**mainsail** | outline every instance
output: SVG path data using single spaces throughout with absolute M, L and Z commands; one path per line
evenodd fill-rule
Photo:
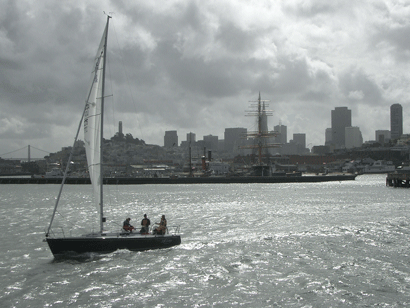
M 181 239 L 179 235 L 171 234 L 164 234 L 160 235 L 154 234 L 129 233 L 121 231 L 119 232 L 107 232 L 103 230 L 105 219 L 103 215 L 103 176 L 102 167 L 103 163 L 102 156 L 103 125 L 104 115 L 104 87 L 107 41 L 108 27 L 110 16 L 107 16 L 107 24 L 94 61 L 94 67 L 91 76 L 91 81 L 90 88 L 81 119 L 77 131 L 73 147 L 68 160 L 70 162 L 72 158 L 75 144 L 77 140 L 83 123 L 86 153 L 89 172 L 98 212 L 100 217 L 100 233 L 94 232 L 80 236 L 65 236 L 64 231 L 62 236 L 55 236 L 51 229 L 54 218 L 57 212 L 57 208 L 70 164 L 67 165 L 51 219 L 45 238 L 54 256 L 67 253 L 110 252 L 120 249 L 127 249 L 135 251 L 172 247 L 181 243 Z M 175 231 L 179 230 L 178 226 Z
M 94 61 L 95 65 L 91 74 L 91 82 L 90 91 L 86 103 L 84 117 L 84 138 L 89 174 L 93 188 L 96 206 L 101 218 L 101 232 L 102 230 L 102 201 L 102 182 L 103 178 L 102 169 L 102 147 L 101 149 L 102 137 L 103 106 L 104 98 L 104 77 L 105 55 L 107 38 L 108 22 L 104 32 Z

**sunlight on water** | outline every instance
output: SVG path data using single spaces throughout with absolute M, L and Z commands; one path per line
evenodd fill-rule
M 348 306 L 359 307 L 378 306 L 401 307 L 409 305 L 410 291 L 410 266 L 409 249 L 410 223 L 408 205 L 410 190 L 386 188 L 384 175 L 359 176 L 356 181 L 342 182 L 288 184 L 160 185 L 110 186 L 106 189 L 106 215 L 109 229 L 117 230 L 128 215 L 137 227 L 145 212 L 154 224 L 165 213 L 169 225 L 181 225 L 182 245 L 169 249 L 141 252 L 118 251 L 108 254 L 85 254 L 55 260 L 42 239 L 50 218 L 58 189 L 58 185 L 0 185 L 1 201 L 0 214 L 5 218 L 0 223 L 3 236 L 0 263 L 2 274 L 0 301 L 7 307 L 66 307 L 70 305 L 77 307 L 184 307 L 343 307 Z M 56 218 L 58 224 L 79 231 L 95 228 L 96 222 L 88 185 L 67 185 L 61 207 Z

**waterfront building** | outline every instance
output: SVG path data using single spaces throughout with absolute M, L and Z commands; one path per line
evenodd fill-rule
M 362 146 L 363 142 L 362 134 L 359 128 L 360 127 L 346 127 L 345 130 L 345 146 L 348 150 L 349 149 Z
M 171 131 L 167 131 L 165 132 L 164 141 L 164 147 L 169 148 L 173 147 L 174 146 L 178 146 L 178 137 L 176 129 Z
M 330 149 L 329 146 L 325 145 L 322 145 L 318 146 L 313 146 L 312 149 L 312 153 L 318 155 L 325 155 L 330 153 Z
M 351 111 L 346 107 L 337 107 L 331 111 L 331 115 L 332 137 L 332 143 L 338 148 L 345 148 L 345 127 L 352 127 L 351 116 Z
M 230 170 L 230 165 L 226 163 L 222 162 L 217 162 L 209 161 L 208 166 L 209 170 L 213 170 L 211 171 L 216 175 L 228 174 Z
M 399 139 L 403 133 L 403 121 L 402 106 L 399 104 L 392 104 L 390 108 L 390 115 L 391 135 L 391 139 Z

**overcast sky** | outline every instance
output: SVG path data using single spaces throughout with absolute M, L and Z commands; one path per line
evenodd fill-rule
M 325 144 L 325 128 L 331 127 L 331 110 L 344 105 L 352 110 L 352 125 L 360 127 L 365 141 L 375 139 L 375 130 L 390 130 L 389 108 L 392 103 L 403 105 L 404 133 L 409 133 L 410 35 L 410 2 L 397 0 L 388 1 L 304 0 L 269 1 L 231 0 L 199 1 L 177 0 L 151 1 L 112 1 L 0 0 L 0 157 L 23 157 L 25 153 L 4 154 L 29 145 L 47 151 L 54 152 L 72 144 L 83 108 L 94 57 L 106 22 L 105 12 L 113 12 L 110 24 L 106 94 L 114 96 L 107 100 L 105 137 L 110 138 L 118 129 L 118 121 L 123 121 L 123 131 L 150 144 L 163 145 L 164 131 L 177 129 L 180 142 L 185 140 L 188 132 L 195 132 L 198 140 L 211 133 L 222 139 L 226 127 L 245 127 L 249 130 L 256 130 L 256 119 L 245 116 L 251 101 L 257 99 L 260 90 L 262 99 L 270 100 L 268 109 L 273 110 L 273 115 L 268 118 L 269 130 L 280 123 L 288 127 L 288 140 L 296 133 L 305 133 L 308 147 Z M 32 150 L 34 157 L 41 157 L 47 154 Z

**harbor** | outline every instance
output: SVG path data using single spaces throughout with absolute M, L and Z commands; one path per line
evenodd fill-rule
M 126 177 L 110 178 L 104 178 L 104 184 L 111 185 L 125 185 L 158 184 L 223 184 L 242 183 L 246 184 L 251 183 L 290 183 L 313 182 L 346 181 L 355 180 L 356 175 L 352 174 L 341 174 L 337 175 L 312 175 L 296 176 L 292 175 L 278 176 L 261 176 L 215 177 L 167 177 L 157 178 L 153 177 L 137 178 Z M 60 184 L 63 178 L 51 178 L 17 177 L 4 177 L 0 179 L 0 184 Z M 64 184 L 90 184 L 90 178 L 79 178 L 67 177 Z
M 96 306 L 96 298 L 105 307 L 162 307 L 166 302 L 168 307 L 191 307 L 199 303 L 211 308 L 216 299 L 221 301 L 213 307 L 229 307 L 235 301 L 241 301 L 251 307 L 376 307 L 406 307 L 410 293 L 405 282 L 410 275 L 408 264 L 410 221 L 406 189 L 394 189 L 385 186 L 386 174 L 356 176 L 355 181 L 289 184 L 275 184 L 183 185 L 126 185 L 110 186 L 105 190 L 111 194 L 107 198 L 112 204 L 109 229 L 115 231 L 127 216 L 138 226 L 145 212 L 154 224 L 164 212 L 170 225 L 181 225 L 182 244 L 173 248 L 143 252 L 131 252 L 124 250 L 106 254 L 86 254 L 83 258 L 54 260 L 47 245 L 40 240 L 54 208 L 56 185 L 0 185 L 0 193 L 4 201 L 2 207 L 3 222 L 0 227 L 3 236 L 0 256 L 4 268 L 10 269 L 10 274 L 3 276 L 0 285 L 5 291 L 1 300 L 1 307 L 20 307 L 69 306 L 86 307 Z M 71 226 L 73 220 L 80 228 L 94 225 L 92 206 L 88 212 L 77 209 L 91 203 L 88 185 L 66 185 L 64 194 L 67 206 L 62 206 L 56 219 L 63 227 Z M 131 280 L 125 284 L 124 277 Z

